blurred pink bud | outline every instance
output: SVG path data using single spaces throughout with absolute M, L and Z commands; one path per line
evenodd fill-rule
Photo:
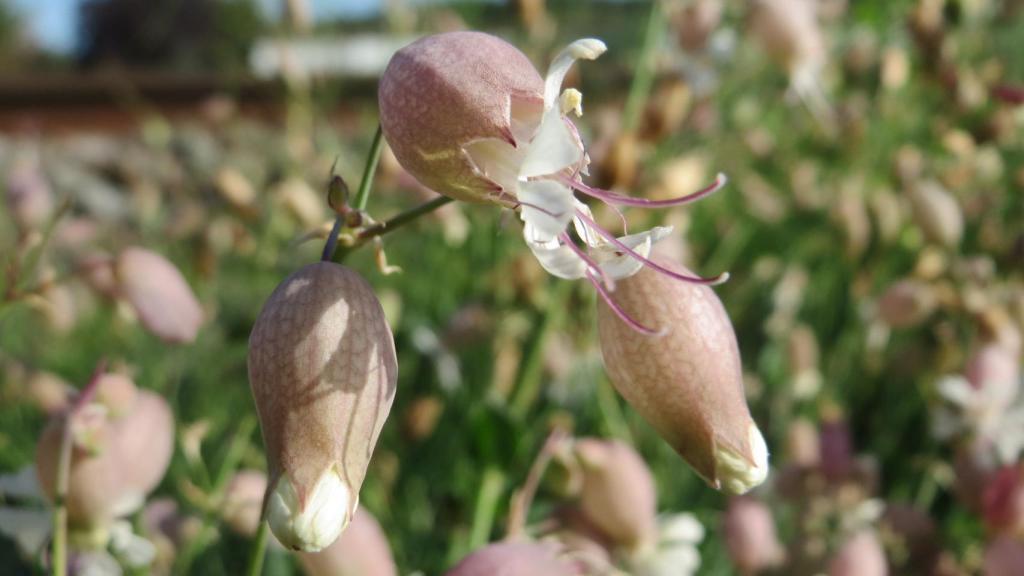
M 169 261 L 158 253 L 139 247 L 131 247 L 123 251 L 117 259 L 116 270 L 120 294 L 132 305 L 144 327 L 162 340 L 169 343 L 188 343 L 194 341 L 203 320 L 203 312 L 195 295 L 177 268 Z
M 958 245 L 963 234 L 964 222 L 962 211 L 955 197 L 935 180 L 925 180 L 910 186 L 907 192 L 910 201 L 914 219 L 929 241 L 948 247 L 954 247 Z
M 225 489 L 224 499 L 220 514 L 223 521 L 235 532 L 243 536 L 251 537 L 255 535 L 259 527 L 263 501 L 267 485 L 267 477 L 263 472 L 255 470 L 241 470 L 234 475 Z
M 757 0 L 752 3 L 752 29 L 767 54 L 786 70 L 795 86 L 805 78 L 814 79 L 824 66 L 827 55 L 827 46 L 816 15 L 815 1 L 807 0 Z
M 724 526 L 726 545 L 733 562 L 741 574 L 751 575 L 780 565 L 784 559 L 784 550 L 778 538 L 774 521 L 770 509 L 763 503 L 750 497 L 741 497 L 731 499 L 725 515 Z
M 895 328 L 904 328 L 916 325 L 928 317 L 935 309 L 938 303 L 935 291 L 929 284 L 913 279 L 904 279 L 889 286 L 879 299 L 877 303 L 878 315 L 882 321 Z
M 119 419 L 135 407 L 138 391 L 133 381 L 123 374 L 115 373 L 106 373 L 99 377 L 96 386 L 94 401 L 103 405 L 108 411 L 108 415 L 113 419 Z
M 45 413 L 51 416 L 58 414 L 69 407 L 71 399 L 76 390 L 60 377 L 48 372 L 39 372 L 31 376 L 27 384 L 27 395 L 35 405 Z
M 838 482 L 847 478 L 853 470 L 854 458 L 852 440 L 849 428 L 846 422 L 837 416 L 826 418 L 822 423 L 820 429 L 821 473 L 831 482 Z
M 644 270 L 619 282 L 610 297 L 626 314 L 642 324 L 660 329 L 661 333 L 653 335 L 641 333 L 625 322 L 603 301 L 599 302 L 598 317 L 600 344 L 606 368 L 618 391 L 710 485 L 736 493 L 743 493 L 763 482 L 768 475 L 768 456 L 766 444 L 750 414 L 744 394 L 740 356 L 732 325 L 719 299 L 709 287 L 680 281 L 650 269 Z M 682 267 L 661 263 L 665 267 L 678 269 Z
M 373 515 L 363 509 L 358 509 L 344 533 L 332 544 L 319 553 L 299 553 L 299 559 L 306 573 L 310 576 L 397 576 L 398 573 L 386 535 Z
M 359 492 L 378 437 L 392 405 L 396 388 L 397 368 L 393 338 L 382 309 L 370 285 L 359 274 L 334 263 L 320 262 L 305 266 L 282 282 L 266 302 L 250 335 L 248 360 L 249 376 L 267 452 L 270 487 L 267 506 L 270 525 L 278 539 L 289 548 L 315 552 L 331 544 L 349 522 L 357 506 Z
M 964 374 L 971 385 L 978 389 L 994 386 L 1004 386 L 1010 388 L 1010 402 L 1016 394 L 1021 375 L 1020 370 L 1020 352 L 998 342 L 984 344 L 975 351 L 967 361 Z
M 495 174 L 488 174 L 476 167 L 469 149 L 473 144 L 500 141 L 516 146 L 518 132 L 528 124 L 538 122 L 544 103 L 544 81 L 526 56 L 512 45 L 494 36 L 477 32 L 454 32 L 426 37 L 398 51 L 393 57 L 380 80 L 379 99 L 381 126 L 388 143 L 401 165 L 427 187 L 460 200 L 502 202 L 497 195 L 501 188 L 495 181 Z
M 696 0 L 687 4 L 674 18 L 674 24 L 679 43 L 686 51 L 697 52 L 704 50 L 712 33 L 717 29 L 720 23 L 723 9 L 723 2 L 719 0 Z
M 864 530 L 849 537 L 829 563 L 828 576 L 888 576 L 888 567 L 884 551 L 874 531 L 870 530 Z
M 636 549 L 653 543 L 657 535 L 656 508 L 657 495 L 654 479 L 647 465 L 634 449 L 618 440 L 607 441 L 594 438 L 583 438 L 574 442 L 574 451 L 581 465 L 583 479 L 579 505 L 585 517 L 618 545 L 632 549 Z
M 69 524 L 84 528 L 103 527 L 112 520 L 132 512 L 142 504 L 146 495 L 156 487 L 166 471 L 173 451 L 174 435 L 173 418 L 169 407 L 163 398 L 149 391 L 138 391 L 133 401 L 120 418 L 113 418 L 100 403 L 89 404 L 77 411 L 69 418 L 63 415 L 52 419 L 41 435 L 36 454 L 37 474 L 44 493 L 52 499 L 55 493 L 55 478 L 62 436 L 69 423 L 74 444 L 70 469 L 67 501 Z
M 987 525 L 993 531 L 1024 538 L 1024 474 L 1019 466 L 1008 466 L 1001 469 L 990 477 L 982 495 L 983 513 Z
M 791 423 L 787 431 L 786 445 L 787 449 L 788 462 L 804 469 L 817 468 L 821 462 L 821 442 L 819 432 L 816 426 L 808 420 L 801 418 Z
M 983 576 L 1019 576 L 1024 565 L 1024 542 L 1008 536 L 1000 536 L 990 543 L 985 552 Z
M 445 576 L 571 576 L 578 573 L 568 563 L 558 558 L 550 547 L 543 544 L 531 542 L 502 542 L 491 544 L 472 553 L 447 572 Z
M 40 228 L 52 214 L 54 208 L 52 193 L 42 171 L 37 154 L 32 154 L 17 160 L 8 172 L 6 184 L 6 202 L 9 213 L 17 226 L 23 232 Z
M 77 258 L 76 268 L 80 276 L 88 286 L 101 295 L 113 298 L 118 294 L 118 282 L 115 269 L 115 259 L 108 254 L 100 252 L 93 252 Z

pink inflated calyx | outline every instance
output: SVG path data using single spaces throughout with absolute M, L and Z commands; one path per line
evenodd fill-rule
M 649 260 L 652 245 L 670 233 L 672 228 L 662 227 L 620 237 L 600 226 L 576 193 L 611 206 L 658 208 L 684 205 L 708 196 L 725 186 L 724 174 L 703 190 L 664 201 L 635 198 L 585 184 L 589 159 L 579 133 L 570 116 L 582 115 L 582 94 L 574 88 L 562 90 L 563 79 L 577 60 L 596 60 L 607 48 L 599 39 L 589 38 L 574 41 L 554 58 L 543 80 L 519 49 L 495 37 L 476 32 L 458 32 L 427 37 L 397 52 L 380 81 L 381 127 L 400 164 L 423 184 L 456 199 L 495 203 L 518 210 L 523 226 L 524 239 L 543 269 L 562 279 L 585 279 L 594 284 L 601 295 L 637 331 L 650 333 L 654 331 L 623 314 L 609 297 L 617 280 L 629 277 L 647 266 L 682 281 L 712 285 L 725 280 L 725 274 L 710 278 L 673 272 Z

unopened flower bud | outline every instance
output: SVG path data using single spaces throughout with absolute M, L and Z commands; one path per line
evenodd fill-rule
M 188 343 L 194 340 L 203 321 L 203 312 L 196 297 L 180 272 L 172 263 L 158 253 L 140 247 L 132 247 L 123 251 L 117 259 L 116 270 L 120 294 L 131 304 L 144 327 L 163 341 L 170 343 Z
M 318 553 L 299 553 L 299 559 L 308 576 L 396 576 L 398 572 L 386 535 L 375 518 L 364 509 L 358 509 L 347 529 L 334 543 Z
M 447 572 L 445 576 L 493 576 L 497 574 L 504 576 L 571 576 L 577 573 L 568 563 L 558 558 L 550 547 L 539 543 L 529 542 L 502 542 L 489 545 L 472 553 Z
M 870 530 L 863 530 L 850 537 L 840 548 L 829 564 L 828 576 L 887 576 L 889 572 L 884 550 L 874 531 Z
M 778 538 L 774 521 L 771 512 L 765 504 L 752 498 L 743 497 L 732 499 L 725 514 L 724 527 L 726 544 L 730 557 L 741 574 L 754 574 L 777 566 L 784 560 L 784 550 Z
M 733 328 L 719 299 L 708 286 L 679 281 L 648 268 L 618 283 L 612 299 L 629 317 L 662 332 L 653 336 L 639 332 L 621 320 L 612 308 L 603 302 L 599 302 L 598 323 L 601 348 L 606 368 L 618 391 L 710 485 L 736 493 L 743 493 L 763 482 L 768 475 L 768 456 L 766 444 L 750 414 L 744 394 L 740 356 Z M 661 262 L 666 268 L 682 268 Z
M 986 549 L 984 557 L 984 576 L 1019 576 L 1021 567 L 1024 563 L 1024 542 L 1009 536 L 999 536 Z
M 904 328 L 916 325 L 929 316 L 937 308 L 938 301 L 935 291 L 929 284 L 913 279 L 905 279 L 890 285 L 878 300 L 877 309 L 879 318 L 887 324 L 895 328 Z
M 16 160 L 10 168 L 6 180 L 6 204 L 10 214 L 18 228 L 23 232 L 40 228 L 50 216 L 54 208 L 54 204 L 51 189 L 42 172 L 38 153 L 30 153 Z
M 656 489 L 653 476 L 643 459 L 629 446 L 619 441 L 608 441 L 592 438 L 585 438 L 575 441 L 574 451 L 581 465 L 583 479 L 579 505 L 583 514 L 607 536 L 617 544 L 632 549 L 653 543 L 657 532 L 656 513 Z
M 936 181 L 927 180 L 911 185 L 907 192 L 911 205 L 914 219 L 928 240 L 947 247 L 954 247 L 958 245 L 963 234 L 964 222 L 962 211 L 954 196 Z
M 68 519 L 72 526 L 86 528 L 102 527 L 138 508 L 147 494 L 155 488 L 166 471 L 173 451 L 173 418 L 169 407 L 163 398 L 149 391 L 138 391 L 133 401 L 120 418 L 113 418 L 102 404 L 92 402 L 70 415 L 54 418 L 43 432 L 37 448 L 36 459 L 37 472 L 43 492 L 52 499 L 55 494 L 57 465 L 61 442 L 66 426 L 70 426 L 73 443 L 67 498 Z
M 392 404 L 396 387 L 397 367 L 393 339 L 382 309 L 369 284 L 355 272 L 334 263 L 320 262 L 302 268 L 282 282 L 264 305 L 249 339 L 249 376 L 267 452 L 271 491 L 267 503 L 270 526 L 282 544 L 294 549 L 314 552 L 331 544 L 352 518 L 369 461 Z
M 989 528 L 997 533 L 1002 533 L 1019 537 L 1024 536 L 1024 473 L 1020 466 L 1007 466 L 998 471 L 990 478 L 982 496 L 983 511 L 984 519 Z

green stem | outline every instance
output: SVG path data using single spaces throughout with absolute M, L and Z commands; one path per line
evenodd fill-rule
M 361 243 L 372 238 L 386 234 L 397 228 L 433 211 L 453 201 L 450 197 L 440 196 L 439 197 L 419 205 L 378 224 L 366 228 L 358 233 L 357 238 L 357 243 Z
M 489 537 L 492 530 L 497 508 L 504 485 L 505 480 L 502 472 L 495 468 L 489 467 L 484 471 L 475 506 L 473 521 L 469 537 L 468 550 L 474 550 L 484 545 L 489 541 Z
M 663 20 L 663 15 L 660 2 L 653 1 L 645 33 L 644 42 L 638 62 L 637 69 L 631 84 L 623 116 L 623 132 L 630 133 L 637 129 L 641 114 L 652 87 L 654 76 L 654 59 L 655 49 L 661 41 L 664 29 Z
M 366 208 L 370 191 L 382 151 L 384 141 L 381 127 L 378 125 L 364 169 L 361 181 L 355 197 L 354 208 L 359 211 L 364 211 Z
M 383 148 L 384 141 L 381 126 L 378 124 L 364 168 L 361 180 L 354 201 L 354 209 L 358 212 L 365 211 L 377 168 Z M 344 224 L 344 217 L 339 214 L 336 218 L 324 247 L 321 258 L 322 261 L 330 261 L 333 257 L 339 234 Z
M 265 518 L 261 517 L 260 524 L 250 554 L 247 573 L 248 576 L 260 576 L 262 569 L 269 537 L 269 525 Z

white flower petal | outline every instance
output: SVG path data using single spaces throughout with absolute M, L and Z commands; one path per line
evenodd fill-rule
M 974 399 L 977 394 L 975 390 L 966 379 L 960 376 L 946 376 L 937 382 L 937 388 L 939 395 L 949 402 L 959 406 L 967 406 L 974 403 Z
M 566 168 L 580 163 L 583 157 L 583 153 L 578 140 L 569 129 L 558 108 L 552 108 L 545 113 L 536 134 L 527 148 L 526 156 L 519 168 L 519 176 L 520 180 L 538 176 L 542 176 L 554 174 Z
M 599 249 L 595 249 L 595 257 L 604 273 L 617 280 L 629 277 L 640 271 L 644 265 L 641 261 L 629 254 L 623 253 L 615 246 L 610 243 L 606 243 Z M 656 227 L 647 231 L 618 238 L 621 242 L 645 258 L 649 257 L 653 244 L 665 237 L 672 231 L 672 227 Z
M 542 267 L 549 273 L 559 278 L 571 280 L 583 278 L 589 265 L 574 251 L 557 240 L 546 242 L 539 242 L 534 239 L 534 231 L 529 223 L 524 228 L 524 234 L 527 244 Z
M 499 185 L 508 192 L 514 191 L 516 186 L 518 168 L 525 154 L 521 148 L 517 149 L 506 142 L 498 139 L 487 138 L 473 141 L 463 147 L 463 151 L 469 158 L 474 168 L 483 176 Z
M 664 543 L 668 543 L 673 542 L 677 543 L 698 544 L 704 539 L 705 533 L 704 527 L 694 515 L 689 513 L 676 513 L 661 519 L 659 532 L 660 540 Z
M 523 204 L 520 210 L 520 216 L 523 221 L 531 226 L 531 234 L 534 241 L 547 242 L 564 232 L 574 214 L 574 195 L 568 187 L 557 182 L 549 180 L 519 182 L 516 193 L 517 199 Z
M 598 39 L 588 38 L 575 41 L 558 54 L 552 63 L 545 80 L 545 108 L 551 108 L 559 95 L 564 78 L 574 62 L 578 59 L 594 60 L 606 51 L 606 45 Z

